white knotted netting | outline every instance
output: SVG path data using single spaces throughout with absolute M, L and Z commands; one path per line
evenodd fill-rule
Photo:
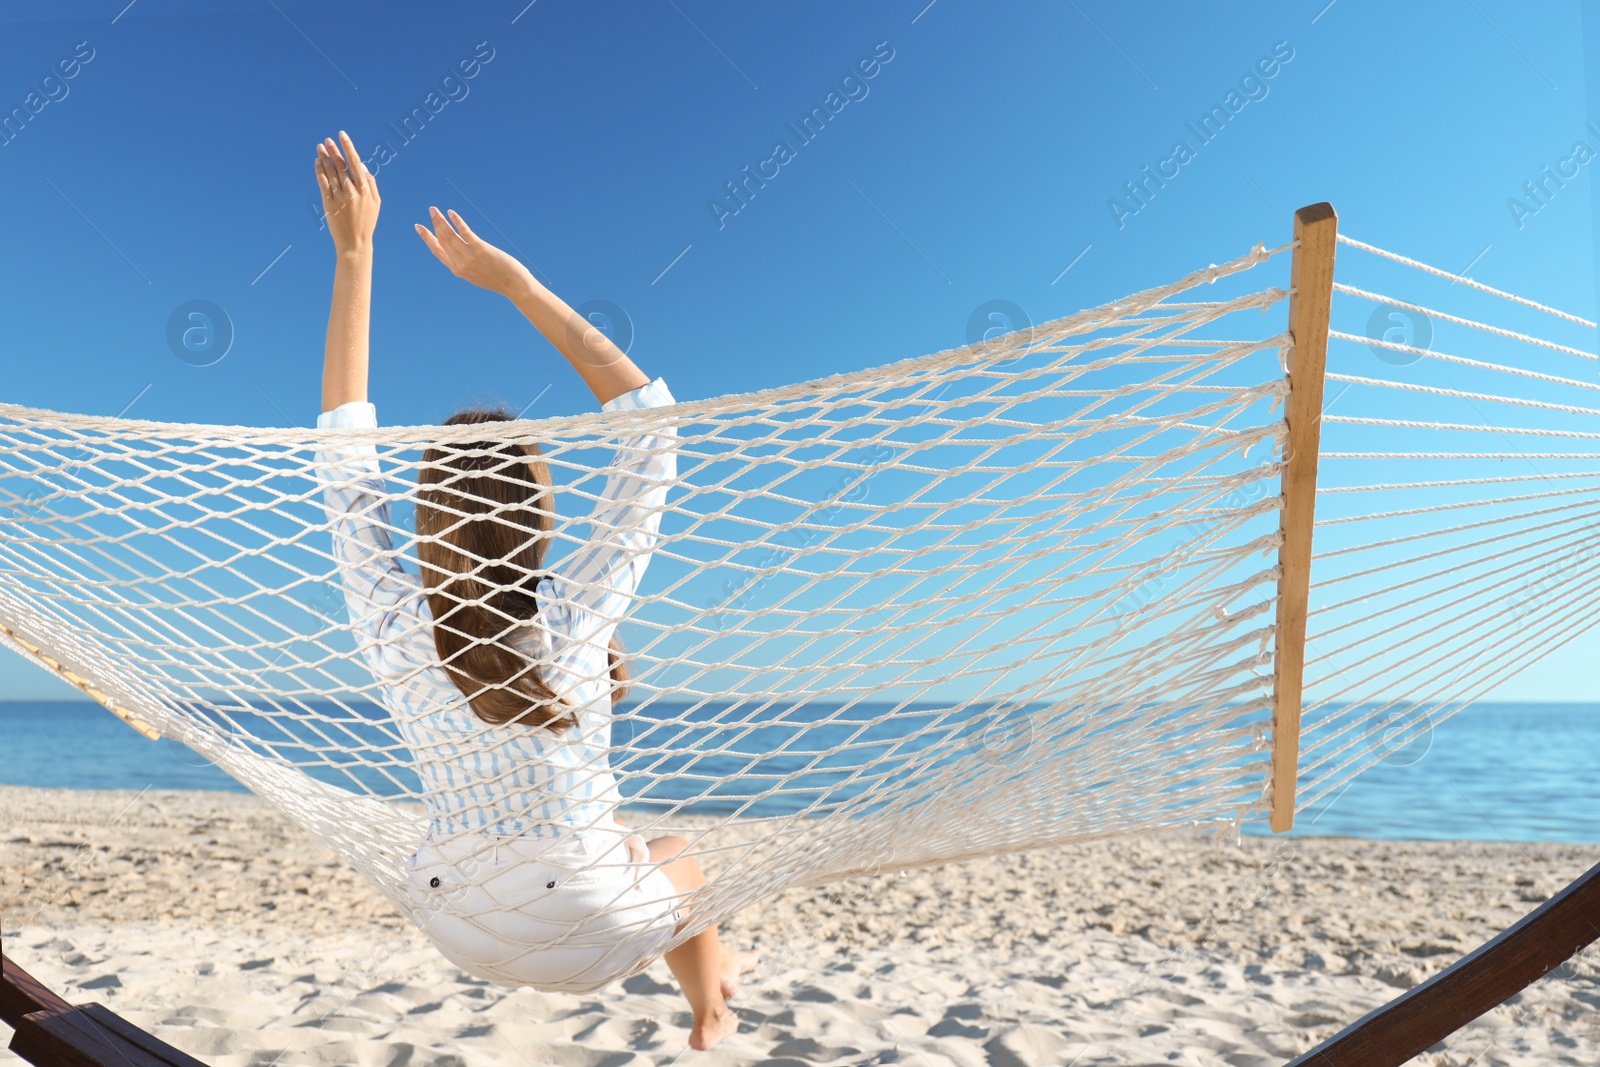
M 1288 293 L 1253 279 L 1286 280 L 1289 249 L 1258 246 L 1244 257 L 1093 310 L 954 350 L 788 387 L 651 409 L 476 426 L 317 431 L 163 424 L 1 407 L 0 497 L 8 502 L 0 545 L 0 620 L 10 645 L 45 661 L 122 714 L 193 747 L 323 839 L 414 915 L 405 866 L 429 827 L 411 754 L 351 629 L 314 465 L 319 448 L 371 443 L 388 478 L 392 531 L 403 559 L 415 554 L 414 499 L 424 447 L 484 440 L 540 443 L 558 488 L 552 567 L 584 539 L 617 441 L 662 426 L 676 430 L 677 467 L 644 583 L 620 629 L 633 676 L 631 697 L 616 710 L 606 755 L 639 832 L 684 834 L 717 875 L 694 899 L 679 939 L 786 886 L 1178 824 L 1234 824 L 1264 810 L 1269 769 Z M 1549 643 L 1580 628 L 1595 568 L 1538 600 L 1527 633 L 1496 634 L 1495 592 L 1594 539 L 1594 454 L 1545 446 L 1537 465 L 1488 425 L 1440 430 L 1421 411 L 1443 387 L 1406 379 L 1415 368 L 1363 354 L 1367 290 L 1351 286 L 1342 261 L 1329 376 L 1307 675 L 1301 799 L 1308 806 L 1525 663 L 1532 632 Z M 1459 388 L 1452 395 L 1560 415 L 1566 422 L 1522 441 L 1591 442 L 1593 411 L 1548 402 L 1543 391 L 1595 385 L 1399 346 L 1537 388 L 1515 400 Z M 1400 399 L 1362 413 L 1344 391 Z M 1527 464 L 1487 478 L 1480 461 L 1516 457 Z M 1501 329 L 1493 340 L 1526 347 L 1527 335 Z M 1574 340 L 1557 355 L 1592 359 Z

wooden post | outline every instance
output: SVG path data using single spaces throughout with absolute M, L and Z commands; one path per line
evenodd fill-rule
M 1337 214 L 1326 202 L 1298 209 L 1294 221 L 1295 248 L 1291 267 L 1289 385 L 1286 415 L 1288 436 L 1282 482 L 1280 569 L 1277 609 L 1270 828 L 1279 834 L 1292 828 L 1295 812 L 1306 635 L 1325 368 L 1337 234 Z

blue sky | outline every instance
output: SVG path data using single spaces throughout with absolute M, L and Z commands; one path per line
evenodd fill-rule
M 433 423 L 464 401 L 497 396 L 537 417 L 593 406 L 580 382 L 509 306 L 448 276 L 410 231 L 431 204 L 454 208 L 523 257 L 569 302 L 619 310 L 633 335 L 630 355 L 684 400 L 744 391 L 874 365 L 968 342 L 972 312 L 990 300 L 1009 300 L 1038 323 L 1289 237 L 1288 215 L 1299 205 L 1331 199 L 1348 233 L 1585 315 L 1596 303 L 1588 169 L 1520 215 L 1509 202 L 1586 137 L 1584 45 L 1576 2 L 1527 7 L 1502 0 L 1247 2 L 1223 6 L 947 1 L 773 6 L 670 0 L 599 6 L 551 0 L 440 4 L 63 0 L 33 14 L 0 16 L 0 111 L 51 97 L 0 149 L 0 188 L 12 206 L 2 256 L 9 299 L 0 327 L 6 401 L 95 414 L 255 425 L 309 424 L 316 414 L 332 250 L 314 212 L 313 144 L 343 127 L 367 155 L 385 141 L 374 307 L 372 395 L 386 423 Z M 1234 90 L 1248 103 L 1134 214 L 1114 208 L 1127 183 L 1166 159 L 1194 121 Z M 1600 642 L 1572 644 L 1496 695 L 1506 699 L 1592 699 Z M 168 340 L 168 321 L 192 300 L 220 307 L 232 342 L 220 360 L 178 358 Z M 767 161 L 781 138 L 794 152 L 735 214 L 724 186 Z M 71 694 L 9 655 L 0 676 L 17 697 Z M 790 127 L 835 92 L 848 100 L 824 130 L 804 143 Z M 392 127 L 431 97 L 435 111 L 405 139 Z

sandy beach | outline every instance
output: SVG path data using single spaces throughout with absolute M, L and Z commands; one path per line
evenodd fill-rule
M 83 792 L 0 787 L 0 912 L 7 952 L 73 1002 L 97 1000 L 210 1064 L 515 1064 L 626 1067 L 682 1062 L 785 1065 L 899 1063 L 930 1065 L 1281 1064 L 1513 922 L 1595 861 L 1588 846 L 1246 838 L 1240 843 L 1186 833 L 1101 841 L 789 892 L 743 914 L 725 930 L 729 941 L 765 943 L 769 957 L 735 1002 L 742 1030 L 710 1053 L 685 1052 L 690 1018 L 664 964 L 593 996 L 554 995 L 489 986 L 450 967 L 367 883 L 253 797 L 204 792 Z M 1414 1062 L 1432 1065 L 1600 1063 L 1600 971 L 1593 952 Z

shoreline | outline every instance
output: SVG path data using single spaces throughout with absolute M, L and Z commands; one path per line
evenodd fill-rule
M 1591 848 L 1595 850 L 1596 859 L 1600 861 L 1600 839 L 1513 838 L 1502 835 L 1491 838 L 1437 836 L 1368 836 L 1345 833 L 1310 833 L 1299 826 L 1284 835 L 1267 830 L 1267 818 L 1263 815 L 1243 823 L 1241 837 L 1272 841 L 1310 841 L 1379 842 L 1397 844 L 1434 844 L 1457 845 L 1488 844 L 1509 846 Z M 0 799 L 8 790 L 40 794 L 96 795 L 134 797 L 143 794 L 175 794 L 181 796 L 255 798 L 255 794 L 242 784 L 235 789 L 213 789 L 194 787 L 169 787 L 141 789 L 23 785 L 0 781 Z M 714 813 L 682 813 L 673 817 L 688 825 L 731 818 L 736 822 L 789 818 L 787 814 L 750 817 L 730 816 Z M 663 811 L 645 806 L 626 804 L 619 810 L 625 815 L 663 815 Z M 1216 831 L 1212 828 L 1198 833 L 1209 835 Z M 1164 833 L 1182 833 L 1186 831 L 1160 831 Z
M 734 1004 L 746 1022 L 738 1035 L 696 1062 L 749 1064 L 768 1056 L 798 1063 L 914 1062 L 957 1066 L 1160 1062 L 1174 1053 L 1199 1063 L 1280 1064 L 1440 969 L 1523 916 L 1595 862 L 1595 846 L 1248 836 L 1236 843 L 1170 831 L 1136 838 L 1114 838 L 786 891 L 735 916 L 723 929 L 728 943 L 763 942 L 768 958 Z M 282 1063 L 412 1062 L 666 1064 L 686 1046 L 688 1013 L 663 963 L 590 997 L 494 988 L 449 966 L 370 884 L 251 795 L 208 791 L 79 791 L 0 786 L 0 915 L 7 952 L 72 1001 L 98 1000 L 210 1064 L 243 1066 L 285 1052 Z M 1423 1064 L 1490 1063 L 1600 1063 L 1600 971 L 1588 957 L 1465 1030 Z

